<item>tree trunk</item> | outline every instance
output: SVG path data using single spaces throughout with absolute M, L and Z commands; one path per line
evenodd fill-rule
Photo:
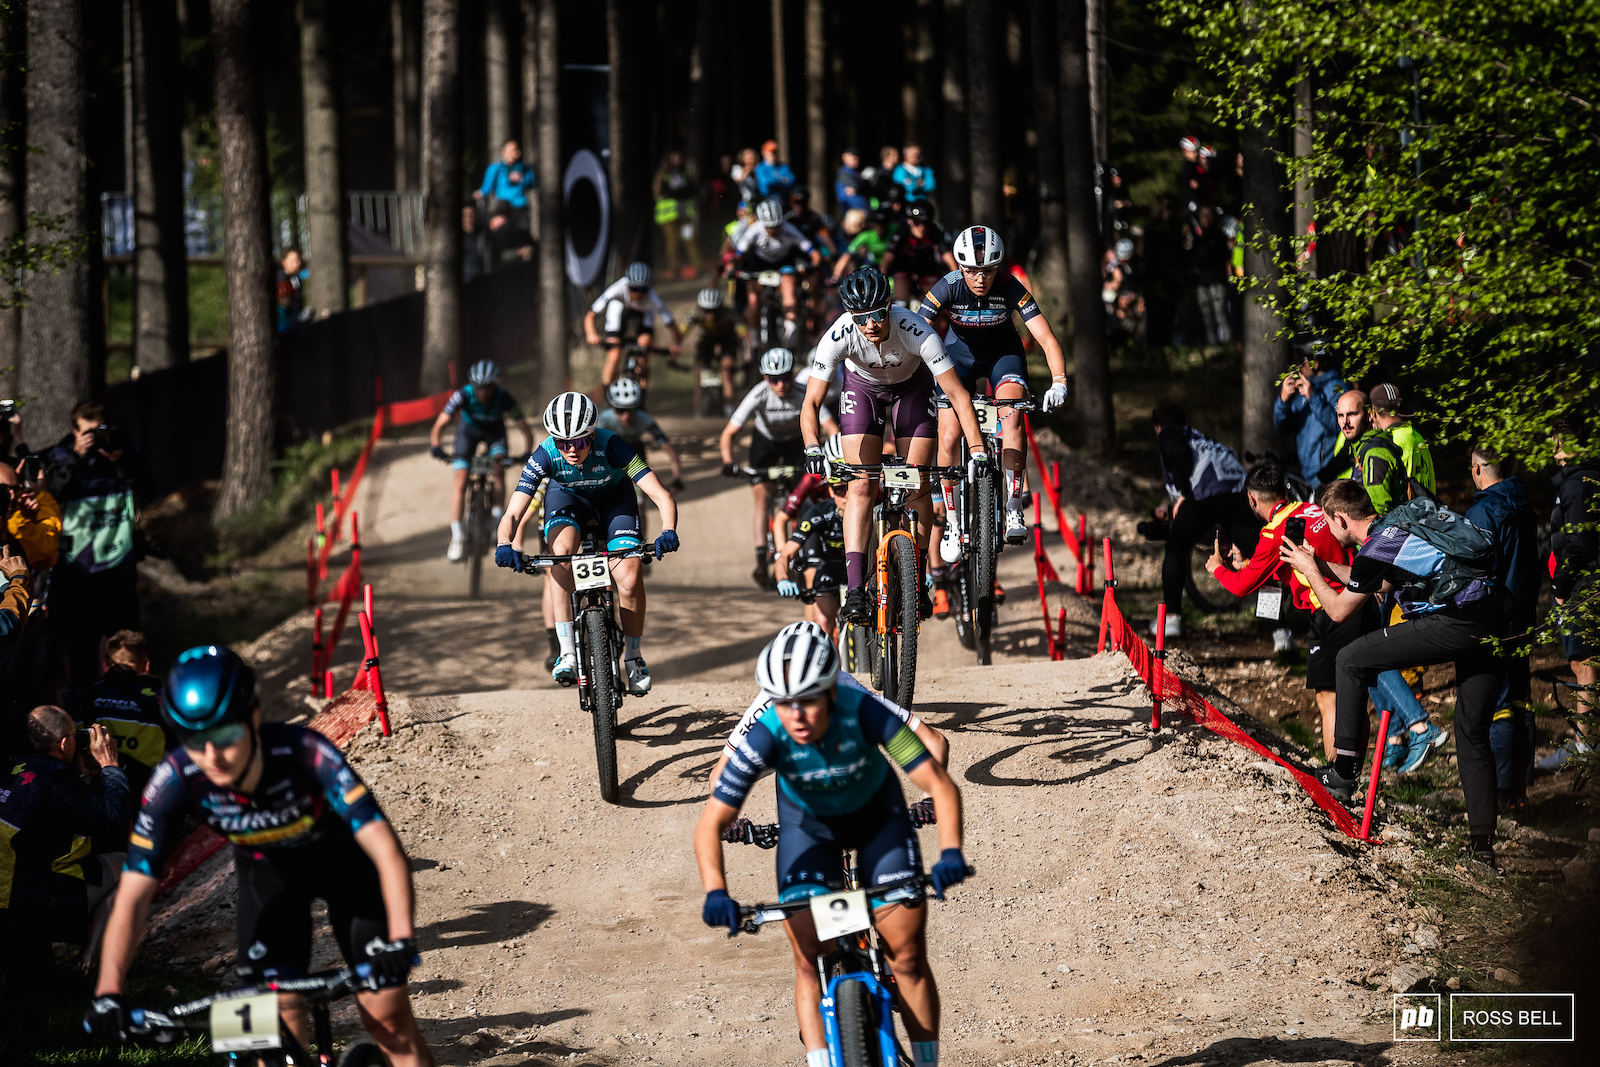
M 699 0 L 696 13 L 695 38 L 691 59 L 690 111 L 687 147 L 687 158 L 694 166 L 701 182 L 702 193 L 716 169 L 712 146 L 716 143 L 714 104 L 720 64 L 716 43 L 717 13 L 717 0 Z M 699 225 L 702 236 L 713 220 L 704 217 Z
M 771 36 L 774 103 L 774 139 L 778 142 L 778 158 L 785 162 L 791 161 L 786 64 L 783 0 L 771 0 Z
M 998 226 L 1003 222 L 1000 179 L 999 108 L 1000 75 L 995 7 L 984 0 L 971 0 L 966 4 L 967 92 L 971 187 L 971 210 L 974 224 Z
M 1056 0 L 1029 0 L 1031 57 L 1039 181 L 1040 224 L 1037 261 L 1033 271 L 1034 292 L 1053 327 L 1063 331 L 1067 317 L 1067 259 L 1063 199 L 1064 162 L 1061 143 L 1059 40 Z
M 304 163 L 306 190 L 308 245 L 306 259 L 310 273 L 305 285 L 305 305 L 319 316 L 345 310 L 348 306 L 344 200 L 339 153 L 339 118 L 332 56 L 328 0 L 301 0 L 301 79 L 304 120 Z
M 563 194 L 561 168 L 558 36 L 558 0 L 536 0 L 538 29 L 537 68 L 538 155 L 544 169 L 537 187 L 537 203 L 543 237 L 539 245 L 539 287 L 541 386 L 545 398 L 551 398 L 568 388 L 568 342 L 564 230 L 561 219 Z
M 965 227 L 970 220 L 970 173 L 967 100 L 966 93 L 966 23 L 962 0 L 944 0 L 944 57 L 941 90 L 945 136 L 942 157 L 944 166 L 941 222 L 949 229 L 958 230 Z
M 22 212 L 25 181 L 23 158 L 17 136 L 23 128 L 24 107 L 22 91 L 23 63 L 0 63 L 0 130 L 16 131 L 10 136 L 0 136 L 0 249 L 9 248 L 22 231 Z M 16 398 L 20 355 L 20 308 L 13 305 L 16 276 L 0 272 L 0 399 Z M 26 34 L 23 15 L 13 7 L 0 8 L 0 56 L 24 51 Z
M 487 158 L 492 161 L 498 159 L 505 143 L 515 137 L 512 109 L 511 82 L 511 50 L 502 0 L 485 0 L 484 66 L 485 70 L 487 114 L 486 128 L 488 145 Z
M 1087 12 L 1089 75 L 1093 141 L 1097 163 L 1109 160 L 1108 135 L 1108 114 L 1109 66 L 1103 36 L 1106 24 L 1106 0 L 1088 0 Z
M 935 45 L 934 18 L 934 0 L 917 0 L 913 20 L 914 47 L 910 54 L 913 65 L 912 78 L 917 102 L 914 125 L 908 130 L 907 141 L 921 146 L 926 160 L 941 159 L 942 139 L 939 135 L 938 95 L 934 82 L 937 57 Z
M 270 488 L 275 415 L 275 378 L 269 193 L 262 104 L 253 51 L 257 38 L 252 30 L 249 0 L 211 0 L 216 109 L 224 221 L 224 258 L 228 284 L 229 327 L 227 428 L 221 485 L 213 512 L 218 522 L 239 515 L 261 500 Z
M 174 0 L 131 0 L 134 118 L 133 127 L 134 267 L 134 361 L 142 372 L 162 369 L 189 360 L 187 266 L 183 210 L 183 105 L 178 83 L 170 74 L 179 67 L 179 31 Z
M 1286 176 L 1276 154 L 1281 147 L 1273 130 L 1249 125 L 1242 130 L 1244 212 L 1243 217 L 1245 247 L 1244 272 L 1251 287 L 1243 308 L 1242 404 L 1244 449 L 1254 453 L 1278 452 L 1278 437 L 1272 420 L 1276 378 L 1288 361 L 1287 340 L 1273 339 L 1284 323 L 1263 301 L 1277 294 L 1280 274 L 1276 255 L 1282 244 L 1285 219 L 1283 188 Z
M 38 240 L 82 237 L 88 233 L 87 206 L 84 40 L 81 4 L 39 1 L 28 6 L 26 203 L 30 217 L 50 220 L 57 229 L 38 233 Z M 58 266 L 23 272 L 21 284 L 28 297 L 21 316 L 21 354 L 18 391 L 28 403 L 24 413 L 27 432 L 36 447 L 50 443 L 70 429 L 71 407 L 88 398 L 92 386 L 88 255 L 74 255 Z
M 1309 158 L 1313 149 L 1314 104 L 1313 99 L 1314 90 L 1311 75 L 1303 72 L 1294 85 L 1295 117 L 1292 134 L 1294 156 L 1299 159 Z M 1304 241 L 1313 233 L 1315 218 L 1315 192 L 1311 183 L 1298 176 L 1294 184 L 1293 217 L 1293 236 L 1296 241 Z M 1317 275 L 1316 253 L 1308 250 L 1298 261 L 1300 268 L 1313 276 Z
M 422 390 L 430 394 L 446 391 L 453 385 L 452 369 L 457 363 L 460 341 L 460 315 L 462 232 L 460 223 L 462 191 L 460 116 L 460 0 L 423 0 L 423 87 L 422 118 L 427 238 L 425 258 L 426 277 L 424 343 L 421 377 Z
M 416 191 L 420 187 L 419 140 L 419 90 L 420 58 L 418 51 L 418 32 L 415 15 L 414 0 L 391 0 L 393 112 L 395 159 L 395 186 L 398 191 Z
M 624 0 L 607 0 L 606 10 L 609 63 L 608 96 L 610 111 L 610 163 L 614 220 L 613 254 L 618 274 L 630 261 L 649 258 L 650 236 L 644 228 L 648 217 L 644 210 L 649 191 L 649 162 L 645 153 L 639 113 L 642 107 L 639 93 L 645 84 L 643 50 L 638 39 L 639 28 L 645 24 Z
M 806 0 L 805 16 L 806 94 L 808 138 L 807 172 L 814 210 L 825 211 L 826 205 L 831 204 L 825 96 L 825 79 L 827 71 L 827 57 L 823 0 Z
M 1092 136 L 1088 71 L 1086 0 L 1059 0 L 1062 91 L 1065 217 L 1068 253 L 1068 283 L 1080 442 L 1087 452 L 1108 458 L 1115 453 L 1115 431 L 1110 378 L 1101 299 L 1100 253 L 1103 242 L 1098 230 L 1095 196 L 1095 160 Z

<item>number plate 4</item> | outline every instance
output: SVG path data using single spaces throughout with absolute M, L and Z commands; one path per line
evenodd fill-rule
M 883 466 L 882 471 L 882 483 L 886 486 L 893 486 L 913 489 L 922 486 L 922 472 L 915 467 L 903 466 Z
M 218 1053 L 281 1048 L 278 996 L 275 992 L 257 995 L 219 1000 L 212 1005 L 210 1011 L 210 1026 L 213 1050 Z
M 871 923 L 866 891 L 856 890 L 819 895 L 809 899 L 818 939 L 824 941 L 869 929 Z
M 579 557 L 571 564 L 576 589 L 583 590 L 595 588 L 603 588 L 609 585 L 609 573 L 607 560 L 604 556 Z

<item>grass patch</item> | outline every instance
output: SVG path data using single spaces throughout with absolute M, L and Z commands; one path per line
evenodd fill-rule
M 0 1064 L 97 1065 L 214 1064 L 219 1058 L 211 1052 L 208 1040 L 194 1039 L 162 1048 L 112 1048 L 91 1044 L 80 1023 L 93 993 L 90 979 L 59 963 L 47 978 L 22 988 L 14 981 L 0 996 Z M 216 985 L 174 972 L 135 972 L 128 982 L 125 1002 L 133 1006 L 165 1007 L 216 991 Z
M 216 531 L 217 547 L 209 562 L 212 566 L 228 564 L 266 549 L 313 515 L 316 501 L 328 499 L 329 473 L 334 467 L 347 468 L 356 460 L 370 435 L 370 419 L 340 427 L 324 439 L 314 438 L 288 448 L 274 464 L 273 486 L 267 495 L 248 511 L 230 520 Z
M 1301 748 L 1311 752 L 1314 756 L 1320 754 L 1322 750 L 1320 742 L 1316 739 L 1308 728 L 1296 718 L 1290 717 L 1279 722 L 1279 726 L 1283 734 Z

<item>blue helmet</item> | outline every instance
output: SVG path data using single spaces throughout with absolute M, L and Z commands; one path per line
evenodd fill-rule
M 169 673 L 161 693 L 161 705 L 171 724 L 180 735 L 196 733 L 229 723 L 247 720 L 256 705 L 254 670 L 230 649 L 213 645 L 193 647 L 182 653 Z

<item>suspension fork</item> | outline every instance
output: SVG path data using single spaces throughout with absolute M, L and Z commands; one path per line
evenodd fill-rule
M 878 583 L 877 629 L 880 634 L 888 634 L 892 628 L 889 600 L 889 545 L 895 537 L 907 538 L 915 559 L 916 543 L 912 533 L 900 528 L 894 528 L 886 531 L 879 541 L 877 552 L 876 567 Z M 915 518 L 913 514 L 912 519 L 913 531 L 915 527 Z

